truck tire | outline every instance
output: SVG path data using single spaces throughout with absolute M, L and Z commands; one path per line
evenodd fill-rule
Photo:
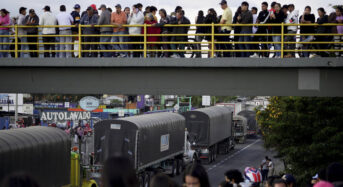
M 176 176 L 177 172 L 177 161 L 175 160 L 173 161 L 172 170 L 171 177 L 172 177 Z

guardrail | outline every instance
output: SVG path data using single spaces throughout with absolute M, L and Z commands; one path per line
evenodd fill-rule
M 280 52 L 283 59 L 285 52 L 338 52 L 342 53 L 343 49 L 331 49 L 327 48 L 321 49 L 285 49 L 285 45 L 294 44 L 305 44 L 309 45 L 314 44 L 322 45 L 335 44 L 343 45 L 343 41 L 312 41 L 308 42 L 298 41 L 285 41 L 285 36 L 292 36 L 297 37 L 305 36 L 324 37 L 343 36 L 343 34 L 331 33 L 313 33 L 305 34 L 295 33 L 289 34 L 285 32 L 285 27 L 290 26 L 332 27 L 337 26 L 343 26 L 343 24 L 268 24 L 192 24 L 164 25 L 164 27 L 211 27 L 211 33 L 198 34 L 194 33 L 174 34 L 176 33 L 160 34 L 151 34 L 147 33 L 149 27 L 154 27 L 151 25 L 122 25 L 123 28 L 134 27 L 141 27 L 144 34 L 119 34 L 104 35 L 100 34 L 83 34 L 80 32 L 70 35 L 45 35 L 41 34 L 33 35 L 18 35 L 18 29 L 37 28 L 59 28 L 64 27 L 73 28 L 78 27 L 79 31 L 85 28 L 93 27 L 97 28 L 104 27 L 119 27 L 112 25 L 92 25 L 46 26 L 21 26 L 17 25 L 11 26 L 0 26 L 0 28 L 9 28 L 10 30 L 14 30 L 13 34 L 7 35 L 0 35 L 0 38 L 14 38 L 14 42 L 6 42 L 0 43 L 0 45 L 13 45 L 15 46 L 13 50 L 0 50 L 0 52 L 14 53 L 14 57 L 18 58 L 18 53 L 25 52 L 41 53 L 52 52 L 72 52 L 77 53 L 78 58 L 82 58 L 82 53 L 117 52 L 138 52 L 142 53 L 144 58 L 147 58 L 149 53 L 160 52 L 195 53 L 206 54 L 206 51 L 212 59 L 216 53 L 231 52 L 229 53 L 246 52 L 253 52 L 257 53 L 262 52 Z M 36 41 L 38 42 L 19 42 L 19 39 L 26 37 L 37 37 L 38 39 L 41 37 L 78 37 L 78 50 L 40 50 L 39 48 L 36 50 L 23 50 L 19 49 L 19 45 L 64 45 L 74 45 L 74 42 L 49 42 L 51 43 Z M 243 34 L 238 33 L 222 34 L 215 33 L 215 29 L 222 26 L 241 27 L 256 27 L 260 26 L 267 27 L 281 27 L 281 33 L 253 34 Z M 263 36 L 265 37 L 280 36 L 280 42 L 262 41 L 250 41 L 246 42 L 242 41 L 235 41 L 231 40 L 223 42 L 224 41 L 216 41 L 216 37 L 227 37 L 231 38 L 237 36 Z M 90 37 L 115 37 L 113 36 L 124 37 L 141 37 L 143 38 L 141 42 L 85 42 L 83 38 Z M 277 44 L 281 45 L 279 50 L 275 49 L 271 50 L 269 46 L 268 49 L 222 49 L 214 48 L 218 44 L 228 44 L 234 46 L 241 44 L 256 45 L 264 44 L 273 45 Z M 148 38 L 153 36 L 158 37 L 172 37 L 183 36 L 188 38 L 198 36 L 210 36 L 211 40 L 206 42 L 200 41 L 191 42 L 185 41 L 157 41 L 149 42 Z M 115 45 L 115 44 L 138 45 L 142 45 L 141 49 L 113 50 L 103 50 L 99 49 L 93 50 L 87 50 L 83 49 L 83 45 Z M 149 49 L 148 46 L 154 44 L 152 45 L 175 44 L 184 44 L 193 45 L 194 48 L 178 49 Z M 196 45 L 204 46 L 202 44 L 209 45 L 212 47 L 208 49 L 196 49 Z

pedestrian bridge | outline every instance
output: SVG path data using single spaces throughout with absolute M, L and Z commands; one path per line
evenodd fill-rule
M 226 95 L 257 96 L 304 96 L 343 97 L 343 61 L 339 58 L 299 58 L 277 59 L 235 58 L 216 58 L 202 59 L 194 58 L 190 59 L 174 58 L 85 58 L 78 59 L 74 58 L 64 59 L 54 58 L 50 59 L 44 58 L 11 58 L 7 59 L 3 58 L 0 62 L 0 93 L 47 93 L 70 94 L 144 94 L 159 95 L 166 94 L 189 95 L 213 95 L 222 96 Z

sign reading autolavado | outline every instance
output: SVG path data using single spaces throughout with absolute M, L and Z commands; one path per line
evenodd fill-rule
M 80 120 L 87 120 L 91 119 L 91 112 L 42 112 L 41 115 L 41 120 L 44 121 L 64 121 L 71 120 L 75 121 Z
M 97 98 L 90 96 L 86 96 L 88 97 L 83 97 L 80 101 L 79 103 L 81 108 L 87 111 L 92 111 L 98 108 L 100 103 L 99 104 L 99 100 Z

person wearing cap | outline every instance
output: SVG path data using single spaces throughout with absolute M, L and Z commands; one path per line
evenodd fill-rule
M 75 25 L 75 27 L 72 27 L 71 30 L 73 35 L 78 35 L 79 31 L 79 28 L 78 28 L 80 21 L 81 17 L 80 14 L 81 6 L 79 4 L 75 4 L 73 8 L 75 9 L 71 12 L 71 16 L 73 17 L 73 25 Z M 74 43 L 77 39 L 78 41 L 78 37 L 72 37 L 72 43 Z M 71 54 L 73 55 L 71 56 L 76 57 L 78 54 L 79 53 L 75 52 Z M 72 50 L 74 50 L 74 45 L 72 45 Z
M 282 176 L 282 178 L 285 182 L 287 185 L 287 187 L 296 187 L 296 180 L 293 175 L 289 174 L 286 174 Z
M 111 25 L 111 13 L 107 10 L 106 5 L 102 4 L 99 9 L 100 11 L 101 9 L 101 13 L 100 17 L 98 21 L 98 25 Z M 111 35 L 112 33 L 112 27 L 100 27 L 100 32 L 102 36 L 100 38 L 100 42 L 111 42 L 111 36 L 105 36 L 107 35 Z M 100 49 L 102 50 L 110 50 L 112 49 L 110 44 L 100 44 Z M 110 52 L 103 52 L 105 51 L 101 52 L 103 53 L 104 57 L 110 57 L 112 56 Z
M 58 25 L 63 26 L 68 26 L 73 24 L 73 18 L 70 14 L 66 12 L 66 7 L 65 5 L 61 5 L 60 8 L 60 12 L 57 16 Z M 59 34 L 62 35 L 72 35 L 71 27 L 59 27 Z M 72 41 L 72 37 L 68 36 L 61 36 L 60 39 L 60 43 L 71 43 Z M 73 48 L 70 47 L 73 45 L 69 44 L 60 44 L 60 50 L 69 50 L 69 51 Z M 71 56 L 71 52 L 61 52 L 60 53 L 59 57 L 62 58 L 70 58 Z
M 43 36 L 44 50 L 45 50 L 44 55 L 45 58 L 53 57 L 54 59 L 55 55 L 55 52 L 50 53 L 49 50 L 55 50 L 55 45 L 53 44 L 45 44 L 48 43 L 55 43 L 55 37 L 48 36 L 51 35 L 55 35 L 56 33 L 56 28 L 54 27 L 43 27 L 42 32 Z M 51 13 L 50 8 L 49 6 L 45 6 L 43 9 L 44 11 L 43 15 L 41 17 L 39 25 L 44 26 L 53 26 L 57 25 L 57 20 L 55 16 Z M 51 57 L 50 55 L 51 53 Z
M 25 24 L 24 21 L 26 16 L 26 12 L 27 8 L 25 7 L 20 7 L 19 9 L 19 13 L 17 23 L 18 26 L 22 26 Z M 18 27 L 18 35 L 27 35 L 26 34 L 26 30 L 23 28 Z M 25 37 L 21 37 L 19 36 L 18 38 L 18 42 L 21 43 L 27 43 L 27 38 Z M 17 48 L 20 50 L 28 50 L 28 45 L 24 44 L 22 44 Z M 17 55 L 20 57 L 24 57 L 25 52 L 21 52 Z
M 30 53 L 30 57 L 38 57 L 38 51 L 36 52 L 30 51 L 33 50 L 38 50 L 37 46 L 38 42 L 38 27 L 35 27 L 39 25 L 39 18 L 36 14 L 34 9 L 30 9 L 29 11 L 29 15 L 27 15 L 24 21 L 24 25 L 27 26 L 34 26 L 32 27 L 26 28 L 26 31 L 27 35 L 37 35 L 35 36 L 27 37 L 27 42 L 30 43 L 29 46 Z
M 98 24 L 98 20 L 99 18 L 97 14 L 94 14 L 94 10 L 92 7 L 88 7 L 86 11 L 87 11 L 87 14 L 82 17 L 80 23 L 82 25 L 91 25 L 91 27 L 84 27 L 83 30 L 83 34 L 88 35 L 93 35 L 97 34 L 97 28 L 93 26 Z M 97 50 L 97 45 L 95 44 L 86 44 L 82 46 L 84 50 Z M 99 42 L 97 40 L 97 37 L 84 37 L 84 42 L 91 43 Z M 97 57 L 97 52 L 84 52 L 83 55 L 85 57 Z
M 128 23 L 127 22 L 127 17 L 125 13 L 126 12 L 123 12 L 120 4 L 115 5 L 116 11 L 112 13 L 111 18 L 111 24 L 117 26 L 113 28 L 113 34 L 116 35 L 121 35 L 125 34 L 125 28 L 121 26 Z M 114 44 L 114 49 L 117 50 L 127 50 L 127 44 Z M 125 42 L 125 40 L 123 36 L 115 36 L 112 38 L 112 42 Z M 125 57 L 127 56 L 127 52 L 121 52 L 120 55 L 120 57 Z
M 0 35 L 4 36 L 8 36 L 9 34 L 10 28 L 1 27 L 2 26 L 9 26 L 10 24 L 10 19 L 9 12 L 5 9 L 1 9 L 0 11 Z M 0 43 L 9 43 L 9 37 L 0 37 Z M 9 45 L 7 44 L 0 44 L 0 50 L 9 50 Z M 8 56 L 8 52 L 0 52 L 0 58 L 2 57 L 6 57 Z
M 222 10 L 223 8 L 223 13 L 220 22 L 220 24 L 232 24 L 232 12 L 230 8 L 228 7 L 227 2 L 226 0 L 222 0 L 220 3 Z M 230 26 L 222 26 L 221 29 L 220 33 L 223 34 L 230 34 L 232 29 L 232 27 Z M 232 49 L 232 45 L 230 44 L 220 44 L 220 49 L 225 50 L 230 50 Z M 218 41 L 223 42 L 229 42 L 230 35 L 226 36 L 222 36 L 218 37 Z M 230 52 L 223 52 L 223 56 L 226 57 L 230 57 Z

